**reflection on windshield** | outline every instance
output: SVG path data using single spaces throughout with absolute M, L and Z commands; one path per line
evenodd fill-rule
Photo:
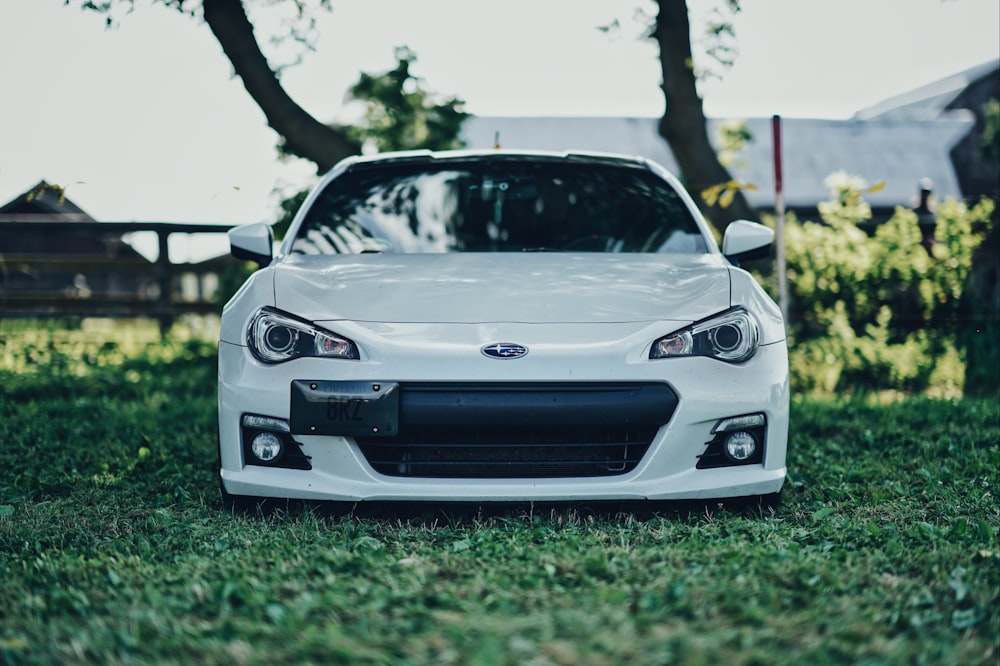
M 658 252 L 707 253 L 706 243 L 688 209 L 670 184 L 642 168 L 604 164 L 492 159 L 433 163 L 402 163 L 359 166 L 330 182 L 311 208 L 292 246 L 293 252 L 312 254 L 379 252 L 422 253 L 520 251 L 621 252 Z

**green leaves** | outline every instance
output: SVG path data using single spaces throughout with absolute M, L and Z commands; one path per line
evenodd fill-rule
M 863 195 L 881 188 L 884 183 L 869 186 L 865 180 L 839 172 L 828 179 L 833 198 L 820 205 L 821 223 L 789 221 L 786 226 L 786 249 L 790 298 L 793 308 L 789 321 L 792 380 L 797 391 L 825 395 L 851 391 L 883 391 L 924 392 L 939 397 L 961 396 L 966 366 L 958 343 L 967 327 L 959 308 L 972 266 L 973 255 L 987 234 L 994 205 L 988 199 L 973 207 L 951 200 L 938 206 L 935 239 L 929 254 L 913 210 L 899 207 L 893 217 L 869 232 L 862 229 L 872 215 Z
M 352 135 L 357 141 L 368 144 L 378 152 L 419 149 L 444 150 L 460 148 L 463 144 L 458 137 L 463 122 L 470 115 L 463 110 L 464 101 L 456 97 L 445 97 L 431 93 L 424 87 L 422 79 L 412 74 L 411 67 L 416 61 L 416 54 L 405 45 L 395 49 L 396 66 L 392 69 L 378 74 L 362 72 L 359 79 L 349 90 L 349 98 L 364 103 L 364 122 L 351 129 Z
M 707 205 L 711 207 L 717 204 L 722 208 L 728 208 L 732 203 L 737 193 L 742 190 L 753 191 L 758 189 L 756 185 L 749 183 L 745 183 L 735 180 L 731 180 L 726 182 L 714 185 L 701 191 L 701 196 Z

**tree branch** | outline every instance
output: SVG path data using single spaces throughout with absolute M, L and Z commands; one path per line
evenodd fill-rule
M 283 88 L 259 47 L 241 0 L 202 0 L 203 16 L 250 95 L 264 113 L 269 126 L 284 138 L 283 149 L 287 152 L 315 162 L 320 172 L 325 172 L 342 159 L 360 152 L 360 145 L 351 139 L 343 129 L 326 125 L 315 119 L 292 99 Z

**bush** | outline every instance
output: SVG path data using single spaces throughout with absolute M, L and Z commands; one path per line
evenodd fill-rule
M 799 222 L 791 217 L 785 226 L 790 309 L 788 326 L 793 384 L 797 392 L 814 394 L 886 390 L 923 393 L 949 397 L 961 394 L 965 362 L 958 350 L 960 302 L 973 265 L 973 255 L 989 231 L 994 204 L 986 198 L 974 207 L 949 199 L 937 211 L 933 244 L 926 248 L 915 211 L 899 206 L 892 218 L 868 234 L 859 226 L 869 221 L 872 211 L 861 195 L 868 185 L 863 180 L 837 173 L 827 181 L 835 197 L 819 206 L 821 222 Z

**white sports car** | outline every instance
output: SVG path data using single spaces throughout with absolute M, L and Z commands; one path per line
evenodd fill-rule
M 434 153 L 421 151 L 348 159 L 337 165 L 308 196 L 275 255 L 268 225 L 245 225 L 229 232 L 233 254 L 261 265 L 223 310 L 219 347 L 220 484 L 227 501 L 266 497 L 342 501 L 534 501 L 776 498 L 785 480 L 789 389 L 785 328 L 779 309 L 738 262 L 768 251 L 774 234 L 764 226 L 742 220 L 728 225 L 721 252 L 694 203 L 672 175 L 648 160 L 599 154 L 495 151 Z

